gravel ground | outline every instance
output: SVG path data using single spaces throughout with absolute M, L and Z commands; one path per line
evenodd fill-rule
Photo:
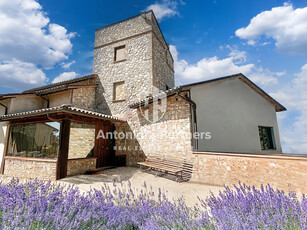
M 77 185 L 81 191 L 88 191 L 92 188 L 100 189 L 105 182 L 111 189 L 115 186 L 127 186 L 128 181 L 130 181 L 133 189 L 136 191 L 144 190 L 144 181 L 147 185 L 147 188 L 151 188 L 156 194 L 160 187 L 160 189 L 165 192 L 166 192 L 169 199 L 176 199 L 182 197 L 185 199 L 187 205 L 191 206 L 195 205 L 198 201 L 198 197 L 204 199 L 212 193 L 217 194 L 224 187 L 188 182 L 183 182 L 179 183 L 175 181 L 160 177 L 144 172 L 137 168 L 131 167 L 120 167 L 103 171 L 97 174 L 91 175 L 81 175 L 69 177 L 62 179 L 57 182 L 62 183 L 68 183 Z
M 127 188 L 128 186 L 128 181 L 130 181 L 133 189 L 137 194 L 139 190 L 144 190 L 144 182 L 146 182 L 147 188 L 157 194 L 159 189 L 166 193 L 169 199 L 177 199 L 182 197 L 185 199 L 187 206 L 194 206 L 198 201 L 198 197 L 204 199 L 212 193 L 217 194 L 224 187 L 188 182 L 183 182 L 179 183 L 173 180 L 157 176 L 140 170 L 140 169 L 133 167 L 118 167 L 120 168 L 109 169 L 93 175 L 80 175 L 69 177 L 57 181 L 54 183 L 71 184 L 78 186 L 81 192 L 88 192 L 91 188 L 100 189 L 105 184 L 109 186 L 112 190 L 113 186 Z M 0 182 L 7 183 L 13 178 L 0 175 Z M 23 183 L 30 180 L 28 179 L 19 179 Z

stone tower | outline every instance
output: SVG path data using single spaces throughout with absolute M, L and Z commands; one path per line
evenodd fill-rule
M 111 25 L 96 30 L 95 35 L 94 60 L 94 67 L 93 72 L 99 75 L 99 88 L 97 98 L 97 110 L 108 114 L 125 116 L 128 110 L 128 105 L 133 102 L 137 101 L 151 94 L 153 89 L 165 90 L 174 87 L 174 73 L 173 60 L 168 45 L 165 40 L 152 10 L 139 15 Z

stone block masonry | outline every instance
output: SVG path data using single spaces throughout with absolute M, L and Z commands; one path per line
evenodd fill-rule
M 150 34 L 144 34 L 146 35 L 131 38 L 121 42 L 117 42 L 111 45 L 100 48 L 95 50 L 94 59 L 94 71 L 99 74 L 100 79 L 99 82 L 100 86 L 98 89 L 97 105 L 98 111 L 109 114 L 125 116 L 129 102 L 138 98 L 140 99 L 146 95 L 150 94 L 152 90 L 152 77 L 151 51 L 150 53 L 151 45 L 151 38 Z M 114 63 L 114 50 L 116 46 L 126 45 L 127 59 L 118 63 Z M 118 84 L 120 82 L 124 83 L 121 87 L 125 89 L 125 98 L 121 101 L 114 101 L 114 84 Z
M 84 174 L 86 171 L 96 169 L 96 158 L 88 158 L 86 159 L 72 159 L 68 160 L 67 171 L 67 176 L 71 176 L 80 174 Z
M 36 178 L 42 180 L 48 180 L 55 181 L 56 179 L 56 160 L 42 159 L 25 158 L 15 157 L 5 157 L 5 162 L 4 175 L 7 176 L 19 178 L 27 178 L 34 179 Z
M 85 87 L 85 88 L 74 89 L 73 91 L 72 100 L 72 104 L 77 107 L 80 108 L 91 110 L 95 110 L 96 106 L 96 88 Z
M 69 142 L 69 150 L 68 159 L 85 158 L 89 156 L 87 155 L 90 155 L 94 148 L 95 142 L 95 125 L 87 124 L 72 122 L 71 125 L 70 137 Z
M 262 155 L 226 153 L 202 152 L 194 154 L 194 165 L 192 181 L 213 185 L 223 186 L 224 185 L 232 186 L 240 181 L 249 185 L 260 187 L 262 183 L 264 185 L 269 184 L 276 188 L 282 189 L 286 192 L 291 191 L 307 194 L 307 157 L 294 156 L 283 154 L 276 155 L 272 154 L 268 155 Z
M 93 72 L 99 75 L 99 82 L 97 101 L 97 110 L 106 113 L 114 115 L 127 116 L 128 110 L 128 106 L 132 101 L 141 100 L 145 97 L 153 93 L 154 86 L 162 90 L 166 89 L 167 84 L 169 88 L 174 86 L 174 79 L 173 60 L 167 45 L 151 11 L 146 13 L 135 17 L 97 30 L 95 36 L 94 67 Z M 120 101 L 114 101 L 114 85 L 120 82 L 124 82 L 125 94 L 125 99 Z M 114 57 L 116 48 L 125 46 L 125 59 L 117 62 Z
M 117 142 L 117 146 L 126 146 L 125 154 L 127 155 L 127 165 L 136 165 L 137 162 L 144 161 L 145 156 L 152 154 L 157 154 L 179 158 L 184 158 L 189 159 L 193 157 L 192 150 L 191 121 L 190 104 L 186 101 L 178 96 L 175 95 L 167 98 L 167 104 L 166 111 L 158 122 L 152 124 L 150 121 L 146 120 L 141 111 L 140 108 L 132 110 L 128 119 L 128 126 L 134 135 L 133 140 L 120 140 Z M 149 104 L 147 107 L 142 107 L 142 110 L 151 110 L 153 105 Z M 121 131 L 122 127 L 118 127 L 116 131 Z
M 154 89 L 166 90 L 166 86 L 170 88 L 174 87 L 174 70 L 173 59 L 153 13 L 150 11 L 129 19 L 97 30 L 95 34 L 94 67 L 93 72 L 99 75 L 97 95 L 97 111 L 126 118 L 128 121 L 126 126 L 116 125 L 116 132 L 130 132 L 134 135 L 132 139 L 116 140 L 116 155 L 126 155 L 127 165 L 135 165 L 139 161 L 143 161 L 148 153 L 164 153 L 184 155 L 191 152 L 191 142 L 189 136 L 180 140 L 174 140 L 167 137 L 163 140 L 157 139 L 159 135 L 159 130 L 164 129 L 165 131 L 176 132 L 180 129 L 184 132 L 188 133 L 190 129 L 189 118 L 189 105 L 181 111 L 176 105 L 169 105 L 169 110 L 166 114 L 166 118 L 155 124 L 147 124 L 137 109 L 130 109 L 129 105 L 133 102 L 141 100 L 154 93 Z M 120 100 L 116 100 L 116 85 L 120 83 L 125 92 L 121 93 L 125 97 Z M 117 61 L 115 57 L 116 50 L 124 47 L 125 51 L 121 50 L 124 54 L 125 58 L 123 60 Z M 145 133 L 143 139 L 137 136 L 141 133 Z M 177 145 L 176 149 L 173 145 Z

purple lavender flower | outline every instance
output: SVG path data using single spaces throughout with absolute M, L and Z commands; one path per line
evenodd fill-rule
M 138 193 L 134 191 L 129 182 L 126 190 L 117 186 L 111 190 L 106 184 L 100 190 L 94 189 L 83 195 L 75 186 L 63 186 L 37 180 L 23 184 L 14 179 L 8 184 L 0 183 L 0 229 L 151 229 L 273 229 L 307 229 L 307 200 L 304 195 L 301 201 L 297 199 L 295 194 L 286 194 L 282 191 L 273 189 L 268 185 L 259 189 L 240 184 L 233 191 L 228 187 L 217 196 L 212 195 L 206 200 L 200 200 L 201 204 L 191 208 L 186 206 L 183 198 L 171 202 L 161 190 L 156 194 L 144 184 L 145 190 Z

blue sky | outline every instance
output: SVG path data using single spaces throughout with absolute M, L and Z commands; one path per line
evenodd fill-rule
M 215 0 L 189 1 L 177 0 L 141 1 L 108 1 L 36 0 L 1 0 L 0 5 L 0 93 L 20 92 L 25 89 L 92 73 L 94 34 L 95 29 L 124 19 L 135 15 L 145 10 L 153 9 L 159 21 L 162 30 L 166 39 L 170 45 L 175 61 L 175 76 L 177 85 L 219 77 L 240 72 L 244 74 L 288 108 L 287 112 L 279 113 L 278 117 L 284 152 L 301 153 L 307 153 L 307 2 L 302 0 L 293 1 Z

